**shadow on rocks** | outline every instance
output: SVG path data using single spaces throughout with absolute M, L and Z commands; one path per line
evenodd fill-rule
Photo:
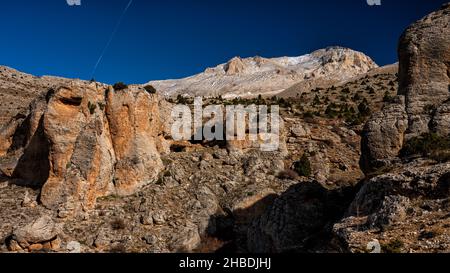
M 345 252 L 345 247 L 332 233 L 333 224 L 340 220 L 347 210 L 360 186 L 346 186 L 336 189 L 329 189 L 314 180 L 313 182 L 301 183 L 292 186 L 279 196 L 275 195 L 268 195 L 247 208 L 214 216 L 209 221 L 208 233 L 197 252 L 234 253 L 254 253 L 323 252 Z

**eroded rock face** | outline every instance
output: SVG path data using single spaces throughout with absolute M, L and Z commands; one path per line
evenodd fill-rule
M 241 73 L 245 69 L 245 65 L 240 57 L 236 57 L 231 60 L 225 65 L 224 69 L 227 75 L 233 75 Z
M 114 182 L 116 190 L 119 195 L 127 195 L 132 194 L 140 187 L 154 180 L 163 168 L 163 165 L 158 152 L 156 143 L 160 140 L 158 136 L 161 129 L 161 125 L 159 120 L 158 103 L 157 97 L 149 94 L 140 90 L 128 90 L 116 92 L 109 90 L 107 97 L 107 106 L 106 111 L 109 122 L 111 133 L 111 137 L 117 161 L 115 168 Z
M 39 99 L 32 104 L 28 113 L 24 117 L 11 122 L 11 126 L 2 131 L 2 149 L 9 153 L 11 171 L 1 169 L 3 173 L 9 176 L 22 179 L 31 186 L 42 187 L 40 200 L 45 207 L 60 211 L 60 216 L 64 217 L 77 211 L 93 209 L 97 198 L 113 194 L 122 195 L 134 194 L 139 188 L 154 181 L 163 167 L 159 151 L 163 152 L 165 146 L 164 127 L 159 110 L 160 103 L 156 95 L 149 94 L 143 89 L 135 88 L 119 91 L 105 88 L 94 83 L 88 85 L 75 82 L 70 85 L 59 89 L 45 98 Z
M 405 97 L 405 102 L 401 104 L 397 101 L 386 106 L 382 112 L 375 114 L 367 124 L 363 134 L 361 167 L 367 174 L 390 164 L 397 156 L 402 147 L 404 140 L 430 132 L 435 132 L 442 135 L 447 135 L 450 131 L 450 118 L 447 100 L 450 98 L 450 24 L 450 5 L 443 5 L 441 10 L 434 12 L 410 26 L 400 38 L 399 49 L 399 98 Z
M 93 85 L 85 87 L 60 88 L 48 104 L 43 123 L 45 134 L 50 145 L 49 154 L 50 170 L 48 179 L 42 188 L 41 201 L 48 208 L 61 209 L 61 205 L 68 210 L 76 209 L 80 205 L 84 208 L 93 208 L 97 197 L 108 195 L 115 191 L 112 182 L 115 160 L 115 155 L 110 136 L 108 121 L 104 112 L 104 89 L 98 89 Z
M 395 159 L 402 148 L 404 141 L 404 134 L 408 125 L 408 117 L 404 105 L 404 100 L 401 96 L 397 98 L 397 102 L 386 106 L 383 111 L 379 112 L 372 116 L 365 126 L 363 134 L 362 145 L 361 168 L 367 173 L 371 172 L 379 168 L 387 166 Z
M 440 106 L 443 102 L 449 99 L 450 93 L 450 26 L 448 22 L 450 21 L 450 5 L 447 4 L 440 10 L 429 15 L 410 26 L 401 37 L 399 45 L 399 93 L 406 96 L 406 108 L 409 118 L 409 123 L 408 134 L 415 136 L 428 132 L 429 128 L 429 123 L 432 118 L 433 110 Z

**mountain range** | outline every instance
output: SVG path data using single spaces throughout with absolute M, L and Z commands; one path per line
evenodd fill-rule
M 264 58 L 259 56 L 247 58 L 235 57 L 226 63 L 207 69 L 202 73 L 182 79 L 155 81 L 148 82 L 165 96 L 202 96 L 206 97 L 221 96 L 225 98 L 244 97 L 254 97 L 259 95 L 268 96 L 282 95 L 285 90 L 295 85 L 301 84 L 304 88 L 300 92 L 320 86 L 335 84 L 347 81 L 358 75 L 366 73 L 379 66 L 371 58 L 360 52 L 341 47 L 327 47 L 302 56 L 296 57 Z

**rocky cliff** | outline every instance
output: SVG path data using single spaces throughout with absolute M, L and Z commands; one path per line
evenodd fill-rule
M 1 139 L 4 154 L 8 155 L 3 159 L 11 162 L 2 168 L 3 174 L 13 178 L 22 179 L 25 184 L 42 188 L 40 200 L 45 207 L 60 211 L 61 215 L 93 208 L 97 198 L 113 194 L 121 196 L 133 194 L 143 186 L 156 180 L 163 167 L 160 156 L 164 145 L 163 131 L 158 97 L 138 88 L 116 90 L 92 83 L 73 82 L 36 99 L 31 105 L 30 109 L 11 121 L 2 132 Z
M 400 38 L 399 48 L 400 70 L 398 97 L 387 99 L 383 111 L 374 114 L 366 124 L 362 134 L 361 166 L 368 176 L 356 187 L 332 189 L 313 181 L 310 185 L 295 185 L 277 199 L 271 207 L 251 225 L 248 231 L 248 248 L 254 252 L 283 252 L 287 251 L 312 252 L 366 252 L 377 251 L 375 245 L 383 252 L 446 252 L 450 249 L 449 206 L 450 187 L 448 158 L 440 154 L 450 148 L 447 144 L 450 125 L 446 115 L 447 103 L 450 97 L 449 88 L 450 80 L 448 71 L 450 35 L 450 3 L 411 25 Z M 439 157 L 434 156 L 433 150 L 439 153 Z
M 450 28 L 448 23 L 450 19 L 450 9 L 448 5 L 444 5 L 442 9 L 429 15 L 408 27 L 400 39 L 398 53 L 400 62 L 399 69 L 399 89 L 396 103 L 387 105 L 381 113 L 374 115 L 367 125 L 364 132 L 362 148 L 365 152 L 361 162 L 363 169 L 370 172 L 388 165 L 397 158 L 403 146 L 404 141 L 428 133 L 434 133 L 445 136 L 450 132 L 448 111 L 448 101 L 450 97 L 450 49 L 449 44 Z

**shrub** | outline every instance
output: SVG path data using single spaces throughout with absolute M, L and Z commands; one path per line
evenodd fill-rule
M 357 93 L 352 97 L 352 101 L 355 102 L 359 101 L 363 98 Z
M 151 85 L 147 85 L 143 88 L 150 94 L 154 94 L 157 93 L 157 90 Z
M 320 105 L 321 103 L 320 97 L 317 95 L 316 95 L 313 102 L 313 106 Z
M 404 244 L 401 240 L 397 239 L 395 239 L 387 244 L 382 246 L 382 249 L 384 253 L 401 253 L 404 246 Z
M 406 142 L 401 151 L 400 155 L 404 157 L 416 155 L 430 158 L 440 162 L 444 162 L 449 161 L 450 157 L 450 139 L 447 137 L 441 136 L 435 133 L 426 133 L 421 136 L 413 138 Z
M 338 107 L 333 103 L 329 104 L 325 111 L 325 115 L 329 118 L 335 118 L 337 115 L 338 114 L 335 108 Z
M 352 125 L 350 126 L 355 126 L 363 124 L 366 120 L 366 117 L 365 117 L 359 113 L 355 114 L 353 113 L 349 113 L 346 115 L 344 115 L 346 123 Z
M 368 86 L 368 84 L 365 89 L 366 90 L 367 90 L 369 94 L 375 94 L 375 90 L 372 86 Z
M 90 112 L 91 116 L 92 115 L 94 114 L 97 107 L 97 105 L 92 103 L 89 101 L 88 104 L 88 108 Z
M 348 98 L 347 96 L 342 95 L 339 97 L 340 101 L 345 102 L 347 102 Z
M 386 91 L 383 98 L 383 102 L 389 103 L 393 102 L 394 98 L 395 97 L 392 97 L 388 91 Z
M 117 91 L 123 90 L 128 88 L 128 87 L 125 83 L 121 82 L 119 82 L 115 84 L 114 83 L 113 88 L 116 92 Z
M 297 173 L 299 175 L 305 177 L 310 177 L 312 172 L 310 160 L 306 154 L 304 154 L 300 160 L 294 163 L 294 169 Z
M 115 230 L 122 230 L 126 228 L 126 224 L 124 220 L 122 219 L 116 218 L 118 219 L 113 220 L 111 223 L 111 227 Z
M 367 99 L 364 99 L 358 106 L 359 113 L 363 116 L 370 116 L 371 112 L 370 107 L 369 107 Z
M 306 111 L 308 112 L 303 113 L 303 118 L 306 119 L 310 118 L 314 118 L 315 114 L 315 113 L 311 111 Z
M 176 100 L 178 104 L 188 104 L 188 102 L 189 102 L 187 98 L 184 97 L 180 94 L 178 95 Z

